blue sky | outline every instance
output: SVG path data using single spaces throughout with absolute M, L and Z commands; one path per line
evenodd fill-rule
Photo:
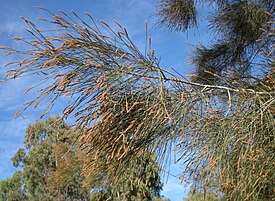
M 45 1 L 41 0 L 12 0 L 8 1 L 1 1 L 0 25 L 0 46 L 8 46 L 16 48 L 24 48 L 22 44 L 9 40 L 14 37 L 20 37 L 26 34 L 25 29 L 27 28 L 25 24 L 20 18 L 21 15 L 33 21 L 38 17 L 42 17 L 46 14 L 40 10 L 33 8 L 38 5 L 47 8 L 55 13 L 60 9 L 68 12 L 72 9 L 81 16 L 85 12 L 91 13 L 95 18 L 104 20 L 112 26 L 112 20 L 115 19 L 126 27 L 132 39 L 143 52 L 145 41 L 145 20 L 148 21 L 149 29 L 149 34 L 152 38 L 153 43 L 153 47 L 157 56 L 161 58 L 161 66 L 168 68 L 172 67 L 185 74 L 190 73 L 192 69 L 188 61 L 188 57 L 191 53 L 194 45 L 205 42 L 209 34 L 204 28 L 199 31 L 189 32 L 188 37 L 183 33 L 171 33 L 163 28 L 159 28 L 155 25 L 156 21 L 156 10 L 157 0 L 57 0 L 49 0 Z M 40 113 L 39 109 L 34 111 L 30 111 L 27 119 L 20 118 L 14 119 L 13 116 L 17 110 L 21 109 L 25 101 L 30 100 L 33 94 L 23 96 L 23 92 L 32 84 L 33 78 L 27 77 L 27 78 L 11 81 L 4 83 L 0 83 L 0 148 L 0 179 L 6 178 L 12 175 L 15 170 L 12 166 L 10 158 L 16 153 L 17 149 L 23 146 L 24 135 L 27 125 L 35 120 Z M 162 194 L 173 201 L 181 200 L 187 193 L 184 187 L 177 178 L 170 176 L 168 180 L 164 180 L 164 188 Z M 16 59 L 15 57 L 4 57 L 1 51 L 0 60 L 1 69 L 0 74 L 0 79 L 3 79 L 5 69 L 1 66 L 10 61 Z M 172 164 L 170 170 L 173 175 L 179 176 L 182 169 L 179 164 Z M 47 28 L 47 25 L 38 23 L 41 28 Z M 52 113 L 59 113 L 58 106 Z M 203 18 L 203 14 L 199 17 Z

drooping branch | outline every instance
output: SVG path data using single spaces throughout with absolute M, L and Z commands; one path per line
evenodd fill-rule
M 216 85 L 198 83 L 183 79 L 161 67 L 156 57 L 152 54 L 143 55 L 130 39 L 128 31 L 115 21 L 119 30 L 115 31 L 103 21 L 97 22 L 89 13 L 87 15 L 94 25 L 84 21 L 75 13 L 73 19 L 61 10 L 61 15 L 52 15 L 52 19 L 41 19 L 58 27 L 59 31 L 50 35 L 40 30 L 30 21 L 23 18 L 30 28 L 31 39 L 15 38 L 30 45 L 30 49 L 23 51 L 6 48 L 8 54 L 20 54 L 27 57 L 21 61 L 9 63 L 17 68 L 7 71 L 7 79 L 15 79 L 28 75 L 38 75 L 41 80 L 35 88 L 39 88 L 38 96 L 28 103 L 26 109 L 47 103 L 49 104 L 42 116 L 50 111 L 56 102 L 64 97 L 70 96 L 71 103 L 64 106 L 63 117 L 76 116 L 76 127 L 86 130 L 77 138 L 82 148 L 88 156 L 93 156 L 86 166 L 87 172 L 106 164 L 113 168 L 118 167 L 113 164 L 121 164 L 128 161 L 142 150 L 157 152 L 160 160 L 165 158 L 175 143 L 181 156 L 177 161 L 184 161 L 185 169 L 183 178 L 211 185 L 213 178 L 221 181 L 221 187 L 224 191 L 233 188 L 233 193 L 245 196 L 237 188 L 231 187 L 237 182 L 235 177 L 226 177 L 232 170 L 228 161 L 232 161 L 235 169 L 244 176 L 257 184 L 257 190 L 265 189 L 265 184 L 259 182 L 257 175 L 263 176 L 261 171 L 257 172 L 253 168 L 246 172 L 246 168 L 254 164 L 253 158 L 257 158 L 272 170 L 272 156 L 268 153 L 262 157 L 258 153 L 271 145 L 274 138 L 274 92 L 273 88 L 274 82 L 263 83 L 264 87 L 257 86 L 253 88 L 245 86 L 243 82 L 232 85 Z M 239 189 L 251 190 L 252 183 L 240 183 Z M 263 180 L 269 182 L 272 173 L 268 171 Z M 209 71 L 203 71 L 214 76 L 221 76 Z M 247 159 L 240 164 L 243 156 Z M 260 163 L 256 163 L 259 167 L 264 168 Z M 26 93 L 33 88 L 31 86 Z

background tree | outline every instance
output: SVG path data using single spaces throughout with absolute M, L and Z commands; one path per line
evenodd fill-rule
M 75 139 L 82 131 L 73 129 L 61 119 L 58 117 L 50 118 L 43 122 L 39 122 L 29 126 L 26 132 L 25 141 L 25 148 L 18 151 L 12 160 L 15 167 L 21 166 L 22 170 L 15 173 L 12 177 L 0 182 L 0 190 L 1 200 L 98 200 L 152 200 L 159 197 L 162 186 L 159 175 L 159 167 L 153 155 L 147 157 L 143 153 L 138 155 L 136 159 L 131 161 L 131 166 L 126 167 L 118 173 L 120 177 L 114 180 L 109 172 L 105 172 L 104 168 L 99 172 L 91 172 L 85 177 L 83 169 L 85 164 L 86 159 L 93 156 L 84 154 L 75 143 Z
M 183 199 L 183 201 L 223 201 L 223 198 L 220 198 L 223 196 L 219 196 L 212 192 L 207 192 L 203 193 L 199 192 L 194 192 L 190 191 L 190 194 L 189 192 L 188 197 Z
M 85 172 L 101 172 L 105 163 L 106 172 L 117 173 L 143 152 L 156 152 L 160 161 L 164 162 L 175 142 L 181 156 L 178 160 L 184 162 L 183 179 L 190 180 L 198 191 L 215 190 L 222 193 L 227 200 L 262 200 L 274 198 L 274 165 L 274 84 L 273 80 L 274 64 L 274 1 L 267 0 L 225 1 L 208 1 L 213 4 L 215 11 L 209 18 L 210 25 L 217 34 L 217 39 L 211 47 L 200 47 L 195 51 L 193 59 L 196 68 L 195 77 L 191 81 L 160 67 L 159 62 L 149 44 L 151 51 L 143 55 L 131 40 L 126 29 L 115 21 L 119 30 L 115 31 L 103 21 L 98 22 L 88 13 L 89 22 L 84 21 L 74 12 L 70 15 L 60 11 L 59 15 L 55 15 L 43 8 L 39 8 L 48 12 L 52 19 L 42 19 L 58 27 L 58 32 L 49 34 L 42 32 L 29 19 L 22 18 L 30 27 L 29 32 L 35 39 L 15 38 L 30 44 L 30 49 L 22 51 L 5 48 L 9 54 L 17 53 L 25 55 L 26 59 L 10 63 L 18 67 L 7 72 L 7 79 L 12 79 L 31 74 L 40 75 L 43 80 L 39 95 L 26 105 L 29 107 L 51 101 L 42 116 L 49 112 L 56 100 L 64 96 L 72 96 L 74 100 L 64 108 L 63 117 L 76 116 L 76 128 L 88 130 L 77 138 L 80 146 L 87 153 L 92 153 L 92 157 L 85 161 Z M 197 25 L 197 5 L 205 5 L 205 1 L 162 0 L 159 5 L 160 23 L 176 30 L 185 30 Z
M 0 199 L 1 201 L 8 200 L 14 201 L 19 200 L 23 200 L 21 201 L 27 200 L 27 198 L 25 190 L 26 190 L 22 183 L 24 183 L 22 173 L 21 171 L 16 171 L 12 177 L 7 179 L 0 182 Z

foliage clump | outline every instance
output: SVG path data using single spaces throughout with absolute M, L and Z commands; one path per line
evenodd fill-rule
M 79 146 L 74 139 L 84 131 L 73 129 L 59 117 L 51 118 L 43 122 L 38 122 L 29 126 L 26 132 L 25 143 L 25 148 L 19 149 L 12 160 L 15 167 L 20 167 L 23 169 L 16 172 L 12 177 L 0 182 L 0 200 L 48 200 L 46 201 L 55 200 L 103 200 L 151 200 L 160 199 L 160 191 L 162 187 L 159 174 L 159 167 L 154 156 L 144 152 L 139 154 L 126 165 L 122 166 L 119 164 L 115 164 L 121 167 L 120 172 L 109 172 L 104 167 L 98 170 L 88 172 L 84 171 L 88 157 L 91 161 L 94 156 L 91 154 L 86 154 L 83 150 L 79 149 Z M 113 177 L 115 173 L 119 173 L 119 177 Z

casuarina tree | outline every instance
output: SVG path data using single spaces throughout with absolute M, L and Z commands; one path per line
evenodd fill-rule
M 217 36 L 212 45 L 197 47 L 192 57 L 195 68 L 191 79 L 162 67 L 154 51 L 148 43 L 148 51 L 144 55 L 131 40 L 130 35 L 122 25 L 115 21 L 115 29 L 103 21 L 98 21 L 88 13 L 85 21 L 74 12 L 70 15 L 62 11 L 56 15 L 39 6 L 39 8 L 49 13 L 52 19 L 40 19 L 51 23 L 58 28 L 58 32 L 44 33 L 29 19 L 22 18 L 30 27 L 28 31 L 33 39 L 15 38 L 28 44 L 31 49 L 16 50 L 4 46 L 8 54 L 23 54 L 25 59 L 7 64 L 16 67 L 7 72 L 7 79 L 16 79 L 26 75 L 38 76 L 42 79 L 38 96 L 28 103 L 26 108 L 48 103 L 42 116 L 49 112 L 56 101 L 64 96 L 70 96 L 72 101 L 64 107 L 63 117 L 76 116 L 75 128 L 88 130 L 77 138 L 78 145 L 87 153 L 93 153 L 93 158 L 87 161 L 86 172 L 102 169 L 101 162 L 107 164 L 106 171 L 119 172 L 124 165 L 128 164 L 143 151 L 156 153 L 160 162 L 164 163 L 171 152 L 171 147 L 177 147 L 179 162 L 184 164 L 182 180 L 191 181 L 194 189 L 205 192 L 213 191 L 228 200 L 265 200 L 274 198 L 275 167 L 274 160 L 274 49 L 274 1 L 268 0 L 224 1 L 160 0 L 158 7 L 159 25 L 167 26 L 171 31 L 186 31 L 199 25 L 198 14 L 198 6 L 210 5 L 214 11 L 208 18 L 210 27 Z

